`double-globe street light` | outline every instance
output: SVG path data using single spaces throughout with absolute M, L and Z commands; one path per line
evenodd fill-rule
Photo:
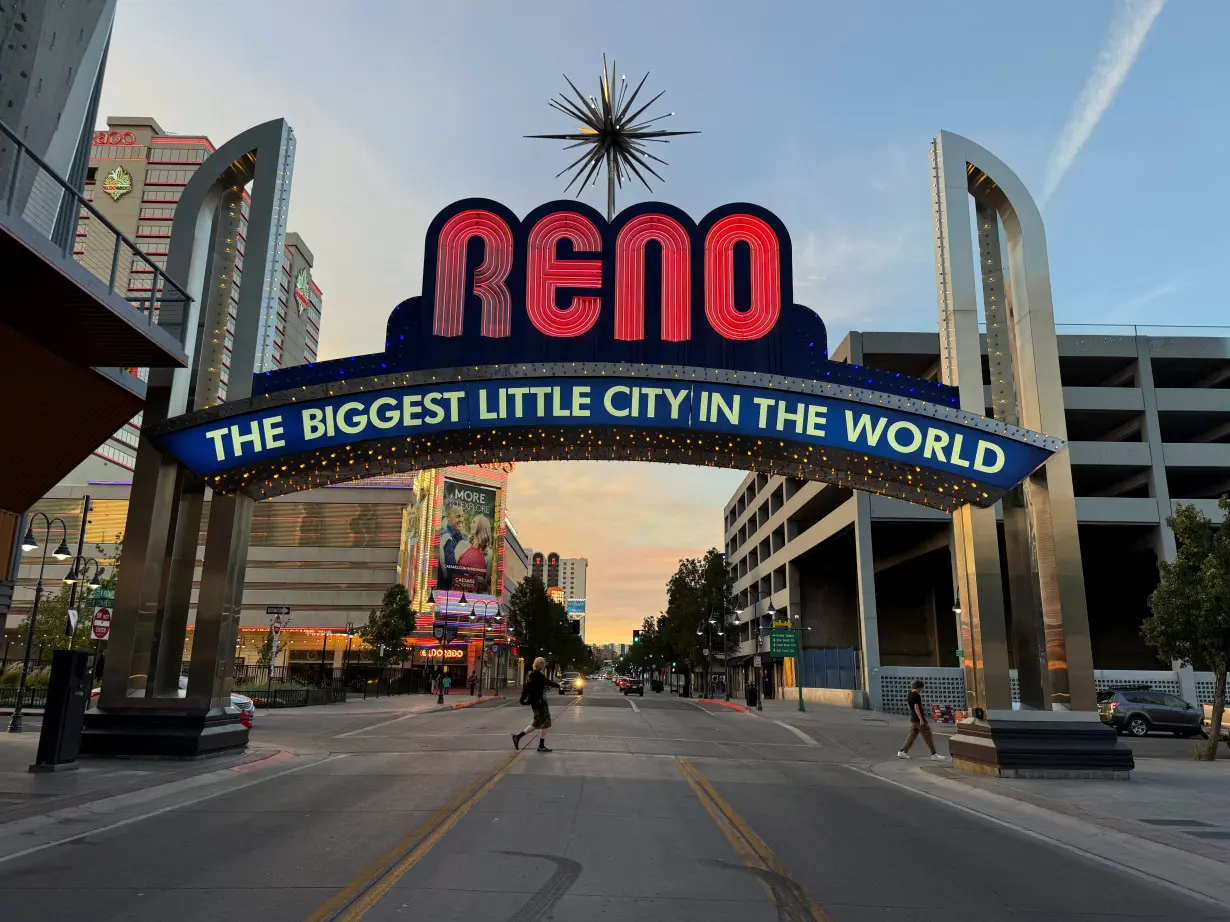
M 478 696 L 482 697 L 485 666 L 485 654 L 486 634 L 492 620 L 498 623 L 503 619 L 499 602 L 492 600 L 479 600 L 472 605 L 470 613 L 471 622 L 482 619 L 482 628 L 478 675 Z M 495 606 L 495 615 L 487 615 L 487 609 L 491 606 Z M 482 606 L 484 610 L 482 616 L 477 613 L 478 606 Z
M 730 682 L 729 667 L 727 651 L 725 625 L 719 624 L 716 616 L 719 612 L 715 609 L 712 617 L 698 626 L 697 636 L 705 636 L 711 629 L 714 635 L 722 638 L 724 674 L 724 696 L 726 701 L 730 701 Z M 707 697 L 711 692 L 712 671 L 711 666 L 712 654 L 708 636 L 706 639 L 706 686 L 705 693 Z
M 445 623 L 441 626 L 436 626 L 433 631 L 440 642 L 440 680 L 438 686 L 437 704 L 444 705 L 444 689 L 443 678 L 445 674 L 445 656 L 447 645 L 451 639 L 450 633 L 455 637 L 455 628 L 448 623 L 447 601 L 452 594 L 450 590 L 441 590 L 441 594 L 444 598 L 443 612 L 440 605 L 435 608 L 436 614 L 443 614 Z M 428 605 L 436 605 L 435 592 L 433 588 L 429 593 L 427 600 Z M 458 604 L 463 605 L 467 604 L 467 599 L 463 591 L 456 600 Z
M 765 614 L 772 622 L 776 615 L 776 610 L 771 600 L 771 593 L 762 596 L 757 589 L 749 589 L 749 604 L 746 610 L 749 615 L 749 620 L 755 618 L 752 628 L 755 641 L 755 653 L 753 673 L 756 689 L 756 707 L 758 711 L 763 711 L 763 676 L 761 658 L 761 646 L 762 632 L 759 618 L 756 614 L 755 607 L 762 599 L 769 599 L 769 604 Z
M 36 550 L 40 546 L 35 538 L 33 527 L 35 518 L 42 517 L 45 524 L 43 549 L 32 609 L 29 618 L 22 670 L 15 707 L 8 728 L 8 733 L 22 733 L 22 705 L 27 682 L 33 638 L 41 598 L 43 591 L 43 579 L 47 556 L 47 551 L 53 524 L 59 523 L 62 534 L 62 540 L 52 555 L 58 560 L 63 561 L 72 556 L 67 544 L 67 528 L 63 519 L 59 517 L 52 519 L 42 512 L 38 511 L 32 514 L 21 546 L 24 552 Z
M 72 561 L 69 572 L 64 578 L 64 583 L 71 586 L 68 608 L 70 612 L 75 609 L 78 584 L 84 581 L 87 592 L 94 592 L 102 587 L 99 578 L 102 567 L 94 557 L 84 558 L 79 554 Z M 77 624 L 72 621 L 72 615 L 67 615 L 65 630 L 70 639 L 69 650 L 73 650 L 75 646 L 75 635 Z M 94 568 L 92 575 L 86 576 L 92 563 Z M 83 603 L 89 600 L 87 595 L 83 595 Z

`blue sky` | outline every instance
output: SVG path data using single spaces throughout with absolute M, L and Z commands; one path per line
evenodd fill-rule
M 482 194 L 523 212 L 562 193 L 554 174 L 569 161 L 554 144 L 521 136 L 572 127 L 546 105 L 567 74 L 591 92 L 605 51 L 632 80 L 648 70 L 676 127 L 702 130 L 667 147 L 666 184 L 653 195 L 699 216 L 725 201 L 752 201 L 776 211 L 791 230 L 795 251 L 795 299 L 822 314 L 835 344 L 848 329 L 936 329 L 927 145 L 941 127 L 964 134 L 999 155 L 1044 203 L 1057 320 L 1061 323 L 1230 324 L 1222 270 L 1230 247 L 1223 165 L 1230 160 L 1229 4 L 1221 0 L 970 2 L 571 2 L 173 2 L 120 0 L 100 115 L 153 115 L 170 132 L 205 133 L 217 143 L 256 122 L 283 115 L 295 129 L 299 146 L 289 222 L 316 254 L 315 276 L 324 291 L 323 358 L 377 350 L 390 307 L 420 290 L 423 230 L 439 208 L 458 198 Z M 663 586 L 677 559 L 721 543 L 721 508 L 741 477 L 740 473 L 652 466 L 525 464 L 514 474 L 510 508 L 519 532 L 535 548 L 590 558 L 590 639 L 626 641 L 630 628 L 663 606 Z M 652 197 L 627 189 L 620 204 Z

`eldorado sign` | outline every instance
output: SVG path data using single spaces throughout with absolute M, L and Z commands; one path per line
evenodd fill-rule
M 162 446 L 219 490 L 265 496 L 394 469 L 444 450 L 463 462 L 577 456 L 575 448 L 620 444 L 620 458 L 643 438 L 647 457 L 761 469 L 840 482 L 945 508 L 972 502 L 987 506 L 1063 447 L 1060 441 L 956 409 L 956 389 L 908 376 L 828 361 L 825 325 L 812 310 L 792 302 L 790 237 L 776 216 L 753 205 L 727 205 L 696 223 L 674 207 L 651 202 L 625 210 L 609 225 L 598 213 L 578 203 L 555 203 L 537 208 L 521 221 L 499 203 L 473 198 L 447 207 L 429 226 L 422 296 L 402 302 L 389 317 L 385 352 L 268 372 L 253 380 L 257 396 L 168 421 L 157 433 Z

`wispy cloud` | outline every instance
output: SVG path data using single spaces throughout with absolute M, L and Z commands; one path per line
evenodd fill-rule
M 1083 88 L 1075 103 L 1059 140 L 1052 151 L 1047 165 L 1042 196 L 1043 203 L 1053 194 L 1097 125 L 1110 106 L 1131 69 L 1154 22 L 1165 4 L 1165 0 L 1124 0 L 1114 18 L 1107 39 Z

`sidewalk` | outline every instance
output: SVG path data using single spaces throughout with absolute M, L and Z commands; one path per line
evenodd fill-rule
M 844 750 L 848 768 L 944 802 L 1029 835 L 1042 838 L 1095 859 L 1131 869 L 1183 890 L 1230 906 L 1230 758 L 1210 763 L 1138 756 L 1130 781 L 1031 780 L 999 779 L 957 771 L 947 762 L 933 762 L 917 757 L 909 761 L 895 759 L 895 751 L 908 729 L 907 717 L 806 703 L 806 712 L 798 713 L 797 702 L 765 701 L 763 711 L 749 713 L 798 729 L 822 744 Z M 947 741 L 956 728 L 933 724 L 938 751 L 947 755 Z
M 166 760 L 138 760 L 82 758 L 74 771 L 32 774 L 27 769 L 35 760 L 39 737 L 38 727 L 29 728 L 22 734 L 0 733 L 0 826 L 23 818 L 74 807 L 103 798 L 128 793 L 260 761 L 274 754 L 275 750 L 250 746 L 245 750 L 206 757 L 194 762 Z

